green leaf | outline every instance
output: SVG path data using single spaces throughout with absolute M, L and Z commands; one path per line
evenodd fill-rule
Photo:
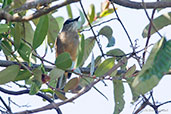
M 36 94 L 40 89 L 40 88 L 42 84 L 42 72 L 40 68 L 37 68 L 33 70 L 33 73 L 34 77 L 32 78 L 30 91 L 29 94 L 32 95 Z
M 132 75 L 136 70 L 136 65 L 135 64 L 129 68 L 125 74 L 126 79 L 127 78 L 132 77 Z
M 108 39 L 108 42 L 107 47 L 111 47 L 115 45 L 115 40 L 113 36 L 112 37 Z
M 80 28 L 84 25 L 85 21 L 85 18 L 83 12 L 79 9 L 78 8 L 80 16 L 81 20 L 80 18 L 81 21 L 78 21 L 78 28 Z
M 29 61 L 32 50 L 27 44 L 23 43 L 22 42 L 18 50 L 18 51 L 23 60 L 27 61 L 28 63 Z
M 69 92 L 67 91 L 72 90 L 76 89 L 77 85 L 78 87 L 79 82 L 79 78 L 78 77 L 74 77 L 76 78 L 73 78 L 70 80 L 68 82 L 65 86 L 64 88 L 64 92 Z
M 127 62 L 125 54 L 121 49 L 117 48 L 110 50 L 105 54 L 110 55 L 116 57 L 117 62 L 118 61 L 122 59 L 122 58 L 126 60 L 125 64 L 121 66 L 121 69 L 125 70 L 126 68 Z
M 157 42 L 152 49 L 150 54 L 147 60 L 140 73 L 137 75 L 132 84 L 133 87 L 138 94 L 144 94 L 149 91 L 157 85 L 162 77 L 169 69 L 171 65 L 171 40 L 167 41 L 165 40 L 167 39 L 163 38 Z
M 68 98 L 66 96 L 59 91 L 57 90 L 54 91 L 57 97 L 61 100 L 66 100 Z
M 1 71 L 0 72 L 0 84 L 4 84 L 14 80 L 16 77 L 19 71 L 20 67 L 17 65 L 12 65 L 10 66 L 5 69 Z
M 66 6 L 68 15 L 69 18 L 73 18 L 71 6 L 69 5 Z
M 158 31 L 164 27 L 170 25 L 171 23 L 171 12 L 169 12 L 167 13 L 162 15 L 158 17 L 153 20 L 153 24 L 157 30 Z M 144 29 L 142 35 L 144 38 L 147 37 L 149 27 L 149 23 Z M 153 34 L 157 32 L 155 30 L 152 26 L 150 34 L 152 35 Z
M 90 23 L 92 23 L 94 21 L 95 13 L 95 8 L 94 4 L 91 4 L 89 8 L 88 13 L 87 15 Z
M 6 32 L 8 32 L 9 28 L 8 24 L 0 24 L 0 34 Z
M 84 35 L 82 35 L 81 39 L 81 43 L 80 41 L 79 46 L 77 50 L 77 56 L 78 54 L 77 58 L 76 63 L 76 68 L 80 66 L 80 64 L 81 66 L 83 62 L 84 52 L 85 44 Z
M 31 85 L 29 93 L 30 95 L 34 95 L 40 90 L 41 84 L 38 80 L 33 80 L 35 81 L 31 82 Z
M 34 31 L 30 23 L 28 22 L 24 22 L 25 30 L 25 35 L 24 39 L 29 43 L 32 45 L 34 36 Z
M 104 61 L 104 62 L 99 65 L 95 72 L 95 75 L 98 77 L 104 75 L 106 73 L 114 66 L 115 62 L 115 58 L 109 58 Z
M 56 20 L 58 24 L 59 29 L 61 29 L 63 25 L 64 21 L 64 18 L 62 17 L 56 17 Z
M 92 53 L 91 63 L 90 72 L 90 76 L 92 76 L 94 72 L 95 68 L 95 67 L 94 54 Z
M 12 0 L 4 0 L 2 6 L 2 8 L 5 8 L 12 3 Z
M 81 65 L 83 65 L 83 64 L 87 59 L 92 51 L 95 45 L 95 38 L 94 37 L 90 37 L 86 39 L 85 40 L 84 54 L 83 59 Z
M 48 16 L 46 15 L 42 16 L 41 16 L 37 25 L 36 28 L 33 41 L 33 49 L 35 49 L 39 47 L 41 45 L 45 38 L 47 34 L 49 22 L 48 24 Z
M 123 82 L 119 80 L 115 80 L 113 81 L 114 89 L 114 96 L 115 104 L 114 113 L 112 114 L 118 114 L 123 110 L 125 102 L 123 97 L 124 91 L 124 89 Z
M 33 75 L 27 70 L 20 70 L 14 81 L 24 80 L 28 79 Z
M 115 42 L 115 40 L 113 36 L 112 37 L 113 31 L 110 26 L 105 26 L 99 31 L 99 35 L 103 35 L 104 36 L 108 39 L 108 43 L 107 47 L 109 47 L 114 46 Z
M 49 20 L 49 27 L 47 36 L 48 38 L 48 44 L 50 47 L 51 48 L 55 47 L 54 46 L 55 41 L 59 32 L 59 29 L 58 24 L 56 20 L 53 16 L 49 14 L 48 16 Z
M 112 9 L 107 9 L 103 10 L 100 14 L 100 17 L 104 17 L 109 15 L 113 13 L 114 11 L 113 7 Z
M 23 24 L 21 23 L 15 23 L 15 27 L 12 29 L 11 30 L 12 35 L 14 38 L 14 44 L 16 51 L 20 46 L 22 37 L 23 39 L 24 37 L 24 31 Z
M 71 67 L 72 65 L 72 61 L 69 53 L 65 52 L 61 54 L 56 58 L 55 64 L 57 66 L 55 67 L 65 70 Z
M 49 85 L 55 88 L 56 88 L 56 85 L 59 77 L 60 77 L 64 74 L 64 70 L 59 69 L 57 68 L 53 68 L 50 72 L 49 77 L 50 75 L 50 78 Z
M 10 44 L 8 44 L 10 43 L 5 40 L 4 40 L 0 42 L 0 45 L 5 55 L 7 56 L 11 55 L 12 51 L 12 48 Z

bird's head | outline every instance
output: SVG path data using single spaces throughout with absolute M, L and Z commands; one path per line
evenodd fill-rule
M 78 25 L 78 20 L 80 17 L 81 16 L 78 17 L 74 19 L 69 19 L 64 22 L 63 26 L 62 31 L 77 31 L 77 25 L 78 27 L 77 23 Z

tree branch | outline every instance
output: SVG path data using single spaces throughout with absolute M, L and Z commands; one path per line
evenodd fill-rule
M 39 10 L 34 13 L 27 16 L 23 16 L 23 17 L 16 15 L 11 15 L 7 12 L 3 10 L 0 10 L 0 20 L 4 19 L 9 22 L 22 22 L 31 20 L 37 18 L 41 16 L 49 13 L 50 12 L 62 7 L 72 3 L 80 1 L 81 0 L 67 0 L 61 3 L 51 7 L 47 9 L 43 9 Z
M 141 2 L 136 2 L 128 0 L 109 0 L 119 5 L 130 8 L 137 9 L 143 9 L 144 8 L 142 4 L 144 4 Z M 165 1 L 159 1 L 155 2 L 146 2 L 144 3 L 145 5 L 147 9 L 160 8 L 166 8 L 171 7 L 171 2 Z
M 37 8 L 35 7 L 40 6 L 47 5 L 55 1 L 59 1 L 57 0 L 32 0 L 31 2 L 29 1 L 30 2 L 25 1 L 27 2 L 20 7 L 13 10 L 14 13 L 17 13 L 22 11 L 31 9 L 32 8 Z
M 53 109 L 54 107 L 57 108 L 60 106 L 73 101 L 78 98 L 82 95 L 86 93 L 96 84 L 107 76 L 111 74 L 112 72 L 116 70 L 121 66 L 126 63 L 125 62 L 124 60 L 120 60 L 117 64 L 112 67 L 108 72 L 101 76 L 96 80 L 85 87 L 76 95 L 73 97 L 71 97 L 71 98 L 61 102 L 57 103 L 52 103 L 42 107 L 35 109 L 31 110 L 27 110 L 22 112 L 13 113 L 16 114 L 26 114 L 32 112 L 30 113 L 34 113 L 47 110 Z
M 0 86 L 0 91 L 6 94 L 13 95 L 18 95 L 29 94 L 29 91 L 31 90 L 25 90 L 17 91 L 13 91 L 7 90 L 1 87 Z M 45 99 L 50 103 L 54 103 L 54 101 L 50 98 L 44 94 L 40 93 L 39 91 L 36 95 L 43 98 L 44 99 Z M 57 114 L 62 114 L 61 110 L 58 108 L 56 108 L 56 111 L 59 113 Z

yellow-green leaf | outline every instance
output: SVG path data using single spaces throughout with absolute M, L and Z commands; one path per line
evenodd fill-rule
M 95 75 L 98 77 L 104 75 L 106 73 L 114 66 L 115 62 L 115 58 L 109 58 L 104 61 L 104 62 L 99 65 L 95 72 Z
M 66 6 L 68 15 L 69 18 L 73 18 L 71 6 L 69 5 Z
M 94 4 L 91 4 L 89 8 L 88 13 L 87 15 L 90 22 L 91 24 L 94 20 L 95 14 L 95 8 Z

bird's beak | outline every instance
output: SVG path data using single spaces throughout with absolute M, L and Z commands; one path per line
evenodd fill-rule
M 79 21 L 77 20 L 81 17 L 79 16 L 76 18 L 72 20 L 77 21 Z

